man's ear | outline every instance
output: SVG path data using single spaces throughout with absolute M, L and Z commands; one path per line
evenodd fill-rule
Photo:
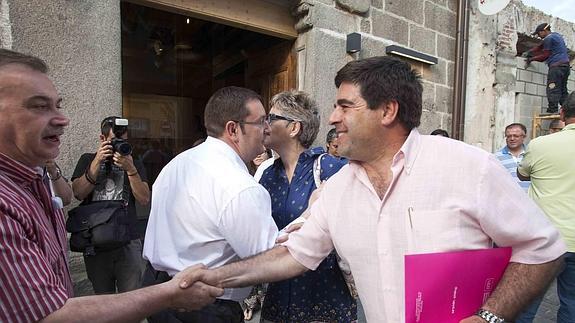
M 233 121 L 228 121 L 225 126 L 224 133 L 225 136 L 237 142 L 239 133 L 237 132 L 241 131 L 239 124 Z
M 102 142 L 106 141 L 106 137 L 104 135 L 100 134 L 99 136 L 100 142 Z
M 381 121 L 383 125 L 390 125 L 395 121 L 396 121 L 399 111 L 399 104 L 396 100 L 392 100 L 386 103 L 382 103 L 381 108 L 380 106 L 382 116 L 381 117 Z

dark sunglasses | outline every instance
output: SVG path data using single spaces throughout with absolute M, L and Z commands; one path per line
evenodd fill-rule
M 269 124 L 270 124 L 274 121 L 279 120 L 284 120 L 290 122 L 297 122 L 300 120 L 297 120 L 283 116 L 274 114 L 268 114 L 266 119 Z

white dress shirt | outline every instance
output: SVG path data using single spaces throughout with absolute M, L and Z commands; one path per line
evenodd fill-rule
M 271 203 L 269 193 L 250 176 L 246 166 L 234 150 L 224 142 L 209 136 L 204 143 L 180 154 L 164 167 L 154 183 L 152 191 L 151 211 L 146 232 L 143 255 L 156 270 L 165 271 L 172 276 L 190 266 L 201 263 L 211 268 L 218 267 L 256 254 L 273 247 L 278 233 L 278 229 L 271 215 Z M 248 296 L 250 288 L 227 289 L 221 298 L 239 301 Z

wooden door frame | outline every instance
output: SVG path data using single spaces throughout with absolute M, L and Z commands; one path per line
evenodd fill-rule
M 176 0 L 124 0 L 124 1 L 192 17 L 206 20 L 277 37 L 287 39 L 293 39 L 297 38 L 297 33 L 295 29 L 295 19 L 290 13 L 290 8 L 272 2 L 261 0 Z

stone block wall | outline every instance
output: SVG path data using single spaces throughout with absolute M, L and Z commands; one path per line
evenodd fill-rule
M 385 47 L 394 44 L 438 57 L 439 63 L 433 66 L 428 66 L 415 61 L 406 59 L 421 76 L 424 88 L 423 99 L 423 115 L 420 129 L 421 133 L 428 133 L 437 128 L 447 129 L 450 133 L 452 120 L 455 47 L 455 29 L 450 27 L 455 25 L 457 0 L 306 0 L 299 3 L 299 12 L 307 12 L 305 16 L 300 16 L 296 26 L 302 27 L 296 45 L 298 52 L 298 67 L 302 74 L 298 75 L 299 79 L 299 88 L 313 94 L 322 110 L 321 115 L 322 121 L 316 145 L 323 144 L 324 135 L 330 127 L 327 122 L 332 107 L 336 89 L 333 84 L 335 73 L 350 60 L 385 55 Z M 346 35 L 353 32 L 359 32 L 362 36 L 362 49 L 359 53 L 350 55 L 345 52 L 345 43 Z
M 515 88 L 516 97 L 515 106 L 515 121 L 522 123 L 528 128 L 528 133 L 527 140 L 531 140 L 532 126 L 532 122 L 534 114 L 544 113 L 547 107 L 546 86 L 548 68 L 546 64 L 541 62 L 532 62 L 529 67 L 525 69 L 525 59 L 517 56 L 516 60 L 517 66 L 517 70 Z M 568 88 L 569 93 L 575 89 L 575 74 L 573 70 L 569 77 Z

